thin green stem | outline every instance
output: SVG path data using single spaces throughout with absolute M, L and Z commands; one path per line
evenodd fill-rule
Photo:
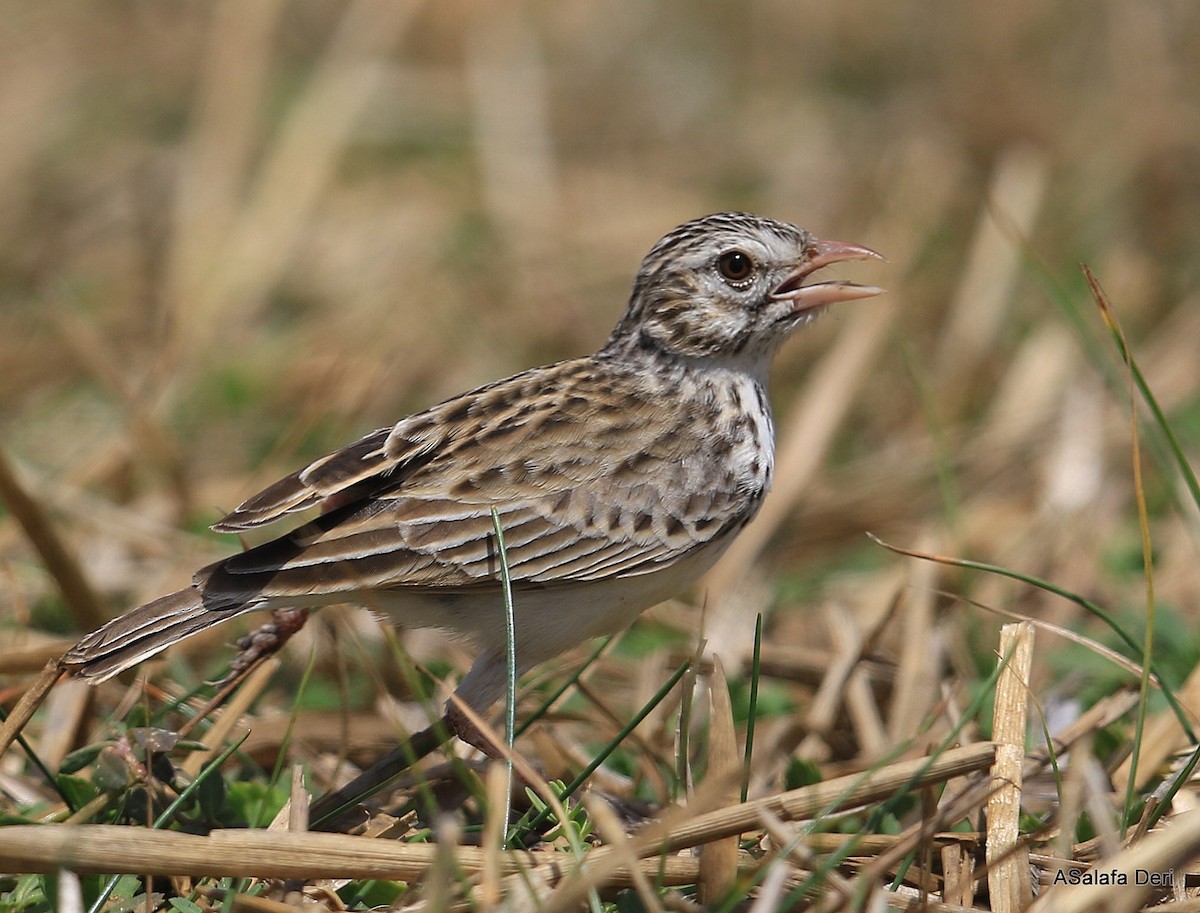
M 741 799 L 743 803 L 747 801 L 754 744 L 761 665 L 761 655 L 763 624 L 763 615 L 760 611 L 756 617 L 755 635 L 753 648 L 746 735 L 745 739 L 743 781 L 741 791 Z
M 497 509 L 493 505 L 491 513 L 501 575 L 506 625 L 506 663 L 505 740 L 508 750 L 506 758 L 506 780 L 503 827 L 501 833 L 505 835 L 505 842 L 502 848 L 507 848 L 507 836 L 510 828 L 512 786 L 514 771 L 512 756 L 516 727 L 516 644 L 515 615 L 511 581 L 502 526 Z
M 560 795 L 563 801 L 574 793 L 629 735 L 665 698 L 690 668 L 691 664 L 690 660 L 681 664 L 667 681 L 643 707 L 597 755 L 564 789 Z M 553 810 L 548 806 L 530 820 L 528 813 L 513 826 L 513 838 L 518 830 L 533 831 L 545 821 Z

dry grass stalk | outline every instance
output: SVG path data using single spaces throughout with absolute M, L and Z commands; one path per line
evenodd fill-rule
M 1145 725 L 1137 775 L 1136 787 L 1141 788 L 1149 781 L 1161 774 L 1172 754 L 1186 746 L 1186 740 L 1180 727 L 1178 718 L 1168 709 L 1164 709 L 1148 720 Z M 1200 708 L 1200 667 L 1195 667 L 1176 694 L 1177 699 L 1190 714 L 1193 720 L 1199 718 L 1195 708 Z M 1119 793 L 1124 792 L 1129 779 L 1132 758 L 1130 754 L 1113 774 L 1114 790 Z
M 946 903 L 969 907 L 974 897 L 974 866 L 971 854 L 964 851 L 963 844 L 956 842 L 950 842 L 941 849 L 941 861 L 943 873 L 943 882 L 942 897 Z
M 833 631 L 840 630 L 842 635 L 834 635 L 835 640 L 840 640 L 839 651 L 827 667 L 825 675 L 810 705 L 804 721 L 804 728 L 807 734 L 797 750 L 799 757 L 824 759 L 828 754 L 826 743 L 835 726 L 847 695 L 846 685 L 861 659 L 862 643 L 853 624 L 838 607 L 826 603 L 823 614 L 826 625 Z
M 107 619 L 101 600 L 92 587 L 72 551 L 60 537 L 50 516 L 40 503 L 26 489 L 4 450 L 0 448 L 0 500 L 16 519 L 41 559 L 47 571 L 55 581 L 81 629 L 87 630 L 99 626 Z
M 115 867 L 138 873 L 163 876 L 181 872 L 199 872 L 236 877 L 321 879 L 325 878 L 381 878 L 412 882 L 426 877 L 435 860 L 436 846 L 331 834 L 254 830 L 216 830 L 206 837 L 126 826 L 92 825 L 15 825 L 0 829 L 0 870 L 11 872 L 51 873 L 61 866 L 82 873 L 111 873 Z M 624 861 L 605 875 L 604 885 L 632 886 L 634 869 L 643 877 L 670 885 L 694 884 L 698 877 L 698 861 L 685 857 L 636 859 L 623 847 Z M 495 857 L 504 876 L 537 870 L 552 882 L 577 869 L 578 863 L 558 851 L 505 851 Z M 453 849 L 455 866 L 470 877 L 483 871 L 486 853 L 482 848 L 458 846 Z
M 74 641 L 60 640 L 53 640 L 18 650 L 9 649 L 0 651 L 0 675 L 25 675 L 39 671 L 50 661 L 55 661 L 73 645 Z
M 1002 627 L 999 654 L 1003 668 L 997 681 L 993 722 L 993 735 L 996 742 L 996 759 L 992 771 L 995 788 L 988 800 L 987 815 L 988 826 L 987 849 L 989 895 L 992 909 L 1001 913 L 1014 913 L 1026 909 L 1032 897 L 1028 848 L 1020 839 L 1019 822 L 1031 671 L 1034 641 L 1034 627 L 1027 622 Z
M 308 831 L 311 796 L 305 785 L 303 768 L 299 765 L 293 765 L 292 770 L 290 794 L 288 805 L 287 830 L 294 833 L 303 833 Z
M 722 794 L 715 798 L 723 806 L 737 803 L 740 793 L 741 760 L 739 756 L 727 680 L 719 655 L 713 655 L 713 674 L 709 681 L 709 737 L 707 775 L 726 785 Z M 699 888 L 700 903 L 714 905 L 731 892 L 736 882 L 739 836 L 734 834 L 704 844 L 700 849 Z
M 584 803 L 589 815 L 595 823 L 598 832 L 619 858 L 622 866 L 629 871 L 635 889 L 645 908 L 652 912 L 661 910 L 661 903 L 647 875 L 643 870 L 623 827 L 611 808 L 606 802 L 585 795 Z M 702 858 L 696 858 L 697 880 L 702 883 L 705 877 L 704 870 L 706 864 Z M 736 878 L 737 858 L 735 845 L 734 874 Z
M 57 770 L 64 759 L 75 746 L 94 696 L 92 689 L 82 682 L 74 680 L 61 681 L 50 693 L 45 706 L 45 721 L 35 743 L 35 752 L 48 769 Z
M 1073 885 L 1052 883 L 1028 909 L 1030 913 L 1090 913 L 1097 910 L 1106 913 L 1132 913 L 1142 908 L 1153 893 L 1171 888 L 1180 878 L 1182 867 L 1200 861 L 1200 810 L 1193 810 L 1172 820 L 1170 827 L 1162 828 L 1121 852 L 1098 861 L 1092 869 L 1115 876 L 1106 884 L 1100 883 Z M 1135 876 L 1139 871 L 1146 874 L 1140 885 Z M 1152 884 L 1150 874 L 1160 877 Z M 1120 874 L 1125 876 L 1125 883 L 1120 883 Z
M 843 689 L 842 699 L 853 726 L 855 735 L 865 757 L 881 757 L 889 744 L 880 706 L 872 690 L 869 673 L 864 667 L 865 663 L 862 656 L 864 645 L 861 635 L 854 623 L 844 612 L 834 611 L 827 613 L 827 622 L 837 650 L 844 655 L 854 654 L 857 658 Z
M 908 852 L 911 848 L 909 834 L 877 834 L 863 833 L 845 834 L 817 832 L 805 834 L 803 838 L 804 845 L 816 853 L 829 854 L 844 850 L 847 846 L 851 846 L 857 856 L 867 857 L 893 851 Z M 951 844 L 969 844 L 978 840 L 980 835 L 976 833 L 942 832 L 930 834 L 929 839 L 938 849 Z
M 2 757 L 42 703 L 61 674 L 57 660 L 47 663 L 34 683 L 27 688 L 15 707 L 0 726 L 0 757 Z
M 1092 749 L 1094 733 L 1090 732 L 1078 738 L 1071 749 L 1071 763 L 1067 766 L 1061 788 L 1056 797 L 1058 804 L 1057 816 L 1059 824 L 1058 831 L 1048 847 L 1062 859 L 1071 859 L 1073 855 L 1076 829 L 1085 805 L 1087 795 L 1086 772 L 1096 766 Z
M 438 822 L 437 828 L 439 839 L 432 847 L 432 865 L 423 877 L 421 891 L 426 907 L 433 912 L 447 909 L 451 899 L 459 893 L 456 889 L 460 880 L 459 840 L 461 828 L 457 820 L 448 815 L 443 815 Z
M 936 757 L 908 760 L 744 803 L 730 808 L 704 813 L 673 827 L 662 841 L 649 843 L 648 848 L 678 850 L 757 827 L 760 809 L 767 809 L 786 822 L 805 819 L 835 808 L 843 810 L 879 801 L 906 787 L 914 789 L 987 769 L 995 759 L 992 743 L 977 743 L 947 751 Z
M 759 893 L 753 904 L 750 908 L 749 913 L 774 913 L 781 908 L 784 898 L 784 893 L 787 888 L 787 883 L 792 877 L 792 871 L 789 865 L 777 863 L 769 869 L 760 886 Z
M 501 853 L 506 835 L 505 830 L 508 823 L 501 812 L 509 807 L 506 797 L 511 785 L 505 765 L 494 761 L 487 766 L 485 778 L 488 814 L 484 823 L 482 846 L 484 853 L 478 893 L 479 902 L 486 908 L 491 908 L 501 900 L 500 885 L 502 876 Z
M 942 654 L 942 635 L 933 623 L 938 565 L 927 561 L 910 562 L 910 585 L 905 592 L 904 607 L 900 620 L 902 628 L 901 650 L 896 679 L 888 714 L 888 733 L 892 744 L 902 744 L 918 731 L 937 697 L 937 676 Z M 926 540 L 919 550 L 929 551 L 932 543 Z
M 298 907 L 289 902 L 276 900 L 269 897 L 259 896 L 246 893 L 237 893 L 201 886 L 194 889 L 202 896 L 218 903 L 228 903 L 232 913 L 296 913 Z
M 21 825 L 0 829 L 0 868 L 6 871 L 49 872 L 60 866 L 82 873 L 112 873 L 114 864 L 129 871 L 154 875 L 170 875 L 181 872 L 202 872 L 240 877 L 282 878 L 373 877 L 409 880 L 422 877 L 434 862 L 435 847 L 366 839 L 341 835 L 255 830 L 214 831 L 206 837 L 134 827 L 102 825 L 34 826 Z M 482 868 L 482 851 L 464 847 L 457 849 L 466 871 Z M 507 872 L 516 871 L 520 854 L 506 854 Z
M 278 657 L 267 657 L 253 669 L 208 730 L 199 739 L 209 748 L 191 753 L 182 764 L 183 771 L 194 777 L 211 757 L 218 753 L 233 729 L 243 720 L 243 716 L 258 698 L 278 670 L 279 662 Z M 193 722 L 200 718 L 195 716 Z
M 1040 151 L 1027 145 L 1008 148 L 995 167 L 988 195 L 988 204 L 980 213 L 967 263 L 950 309 L 950 318 L 943 331 L 938 357 L 938 374 L 943 379 L 967 376 L 984 361 L 983 355 L 1003 329 L 1010 309 L 1020 263 L 1019 239 L 1029 238 L 1036 223 L 1048 177 L 1048 163 Z M 959 384 L 946 383 L 941 386 L 945 394 L 967 389 Z

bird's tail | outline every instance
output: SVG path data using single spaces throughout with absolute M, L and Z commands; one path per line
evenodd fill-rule
M 253 604 L 237 604 L 225 607 L 205 606 L 199 589 L 189 587 L 136 608 L 113 620 L 83 638 L 63 656 L 61 664 L 71 674 L 90 683 L 99 683 L 210 627 L 257 607 Z

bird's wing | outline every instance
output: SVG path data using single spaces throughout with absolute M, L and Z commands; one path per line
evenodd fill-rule
M 435 438 L 408 438 L 406 447 L 395 447 L 391 453 L 386 446 L 397 428 L 383 428 L 372 432 L 353 443 L 320 459 L 274 483 L 241 504 L 211 528 L 220 532 L 237 532 L 267 524 L 318 505 L 329 509 L 367 497 L 384 485 L 394 484 L 435 454 L 443 442 Z
M 712 427 L 668 397 L 647 394 L 643 377 L 598 369 L 589 358 L 537 370 L 485 387 L 406 420 L 386 435 L 379 431 L 257 495 L 223 522 L 223 528 L 241 528 L 347 492 L 357 496 L 289 534 L 203 570 L 195 582 L 209 594 L 235 598 L 301 598 L 388 587 L 438 588 L 490 584 L 500 577 L 491 509 L 499 513 L 511 578 L 517 586 L 538 586 L 640 574 L 671 564 L 748 518 L 761 493 L 740 489 L 718 442 L 694 429 Z

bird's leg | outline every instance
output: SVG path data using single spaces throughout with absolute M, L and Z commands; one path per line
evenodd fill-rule
M 310 614 L 310 609 L 283 607 L 272 610 L 270 621 L 260 626 L 236 642 L 239 652 L 229 664 L 227 674 L 214 683 L 215 692 L 205 705 L 179 729 L 180 736 L 186 736 L 198 725 L 235 690 L 265 661 L 284 647 L 289 639 L 304 626 Z
M 417 762 L 453 738 L 444 716 L 432 725 L 414 734 L 345 786 L 322 797 L 311 807 L 312 830 L 326 831 L 348 829 L 368 815 L 360 805 Z
M 506 655 L 502 650 L 486 650 L 479 655 L 446 704 L 445 725 L 452 733 L 490 758 L 497 759 L 504 757 L 503 740 L 483 719 L 484 715 L 506 692 Z M 518 674 L 524 670 L 519 662 Z
M 488 725 L 472 706 L 456 692 L 448 701 L 445 714 L 442 721 L 450 733 L 480 751 L 486 756 L 493 759 L 503 759 L 504 751 L 499 747 L 502 743 L 492 727 Z
M 366 798 L 375 793 L 419 759 L 456 736 L 495 760 L 504 756 L 503 742 L 483 719 L 481 713 L 493 704 L 503 690 L 503 657 L 486 651 L 480 656 L 447 703 L 445 714 L 425 730 L 416 733 L 345 786 L 319 800 L 312 808 L 313 829 L 328 830 L 344 827 L 355 820 L 354 809 Z

